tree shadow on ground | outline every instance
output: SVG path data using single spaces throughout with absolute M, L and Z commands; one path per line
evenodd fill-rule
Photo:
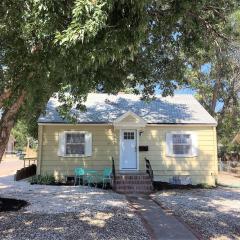
M 183 190 L 172 190 L 161 192 L 156 197 L 157 201 L 162 205 L 170 209 L 185 222 L 199 232 L 203 239 L 231 239 L 235 240 L 239 239 L 240 233 L 240 190 L 219 187 L 214 189 L 205 189 Z
M 0 230 L 2 234 L 2 239 L 76 239 L 146 239 L 150 239 L 143 228 L 139 227 L 139 223 L 134 216 L 133 213 L 127 215 L 116 209 L 114 213 L 111 211 L 102 211 L 94 212 L 94 211 L 78 213 L 45 214 L 16 213 L 0 214 L 1 223 Z

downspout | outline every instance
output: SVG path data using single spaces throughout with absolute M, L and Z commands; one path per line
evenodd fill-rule
M 41 171 L 42 155 L 42 147 L 43 141 L 42 143 L 43 137 L 43 127 L 42 125 L 38 125 L 38 153 L 37 168 L 37 175 L 41 175 Z

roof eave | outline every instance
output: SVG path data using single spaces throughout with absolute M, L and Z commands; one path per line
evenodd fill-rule
M 113 122 L 79 122 L 75 123 L 63 122 L 38 122 L 38 125 L 113 125 Z M 150 125 L 152 126 L 157 125 L 155 126 L 164 125 L 170 125 L 187 126 L 211 126 L 216 127 L 217 125 L 217 123 L 168 123 L 166 122 L 162 123 L 156 122 L 154 123 L 148 123 L 145 125 Z

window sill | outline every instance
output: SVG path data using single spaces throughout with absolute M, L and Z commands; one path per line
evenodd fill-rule
M 168 157 L 182 158 L 190 158 L 197 157 L 197 155 L 192 155 L 180 154 L 182 155 L 178 154 L 173 154 L 171 155 L 165 155 Z
M 87 157 L 87 155 L 81 155 L 77 154 L 73 155 L 74 154 L 70 155 L 65 155 L 61 157 L 68 158 L 78 158 Z

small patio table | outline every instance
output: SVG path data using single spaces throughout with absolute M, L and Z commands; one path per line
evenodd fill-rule
M 96 188 L 97 185 L 97 181 L 95 184 L 94 183 L 94 180 L 96 180 L 96 178 L 98 175 L 98 171 L 93 169 L 84 169 L 84 170 L 88 184 L 89 187 L 92 183 L 93 184 L 95 185 Z

